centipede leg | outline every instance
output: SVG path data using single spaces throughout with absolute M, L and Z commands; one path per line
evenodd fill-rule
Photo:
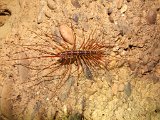
M 51 99 L 56 95 L 58 94 L 58 91 L 57 90 L 61 89 L 64 84 L 65 84 L 69 77 L 71 72 L 72 67 L 69 65 L 67 65 L 65 71 L 64 70 L 63 75 L 60 80 L 60 84 L 59 82 L 58 84 L 55 88 L 55 91 L 54 91 L 52 96 Z
M 75 74 L 73 73 L 77 72 L 78 76 L 79 79 L 79 73 L 80 65 L 78 56 L 76 56 L 76 58 L 75 63 L 76 61 L 75 65 L 77 66 L 77 69 L 72 72 L 71 74 Z
M 80 47 L 79 48 L 80 51 L 84 46 L 86 39 L 83 31 L 83 40 Z
M 61 89 L 64 84 L 65 84 L 69 77 L 70 75 L 71 69 L 67 64 L 67 69 L 65 69 L 64 74 L 61 78 L 60 81 L 57 86 L 56 85 L 54 89 L 53 87 L 54 90 L 52 95 L 50 99 L 51 99 L 57 95 L 58 95 L 58 92 L 60 91 L 57 91 Z
M 66 41 L 64 40 L 60 42 L 58 42 L 58 46 L 59 45 L 65 50 L 69 50 L 69 47 Z M 61 39 L 62 39 L 64 38 L 54 35 L 51 36 L 54 37 L 52 38 L 57 37 Z M 56 40 L 55 42 L 57 43 Z M 55 39 L 56 39 L 57 38 L 55 38 Z
M 49 75 L 53 73 L 55 71 L 61 68 L 61 66 L 60 65 L 56 66 L 55 65 L 54 69 L 51 70 L 53 71 L 51 71 L 46 74 L 42 76 L 37 78 L 36 75 L 37 75 L 37 74 L 32 77 L 36 77 L 36 79 L 33 80 L 32 78 L 31 82 L 36 81 L 38 80 L 39 82 L 31 86 L 30 87 L 38 85 L 45 81 L 49 81 L 47 80 L 42 80 L 43 78 L 48 77 L 49 77 Z M 52 76 L 51 75 L 51 77 L 52 77 Z M 41 80 L 43 81 L 40 81 Z M 51 81 L 51 80 L 50 79 L 50 81 Z M 28 80 L 28 82 L 29 82 L 29 81 Z M 25 83 L 26 83 L 26 82 L 25 81 Z M 23 82 L 23 84 L 24 84 L 24 83 Z
M 49 69 L 53 67 L 53 66 L 56 67 L 60 67 L 60 64 L 58 62 L 54 62 L 56 63 L 51 64 L 46 67 L 45 67 L 39 71 L 38 72 L 37 74 L 39 74 L 43 71 L 47 69 Z M 58 66 L 55 66 L 56 65 Z
M 46 34 L 42 31 L 40 31 L 44 34 L 46 35 L 44 36 L 51 38 L 49 39 L 45 39 L 40 36 L 36 33 L 36 32 L 29 30 L 38 36 L 40 38 L 46 42 L 44 43 L 48 42 L 52 47 L 54 47 L 60 51 L 58 52 L 62 52 L 65 48 L 64 47 L 60 45 L 60 46 L 53 44 L 54 42 L 49 40 L 54 39 L 52 37 Z M 61 47 L 61 48 L 60 49 L 60 47 Z
M 92 72 L 93 70 L 96 74 L 97 73 L 95 65 L 96 66 L 100 68 L 101 67 L 97 61 L 94 61 L 93 59 L 91 60 L 86 61 L 89 62 L 90 65 L 88 65 L 92 68 Z
M 101 61 L 96 59 L 95 57 L 91 59 L 95 60 L 93 62 L 95 62 L 97 65 L 98 66 L 103 69 L 105 68 L 106 70 L 108 70 L 105 64 Z M 103 65 L 101 66 L 101 65 Z M 104 66 L 102 67 L 102 66 Z M 104 68 L 103 68 L 104 67 Z
M 95 39 L 88 40 L 91 42 L 86 43 L 86 44 L 83 49 L 88 50 L 90 50 L 90 48 L 97 44 Z
M 83 71 L 87 78 L 87 79 L 94 80 L 93 77 L 91 70 L 90 70 L 92 66 L 89 62 L 89 61 L 86 60 L 85 57 L 82 57 L 83 63 L 82 68 L 83 66 Z
M 110 85 L 111 84 L 113 84 L 112 80 L 112 76 L 111 76 L 107 67 L 108 66 L 104 65 L 106 64 L 101 61 L 98 61 L 94 60 L 93 63 L 94 61 L 96 65 L 100 67 L 98 68 L 101 68 L 105 70 L 105 72 L 109 78 Z M 102 66 L 101 67 L 101 65 L 102 65 Z
M 68 78 L 70 74 L 71 70 L 72 66 L 71 68 L 72 64 L 71 66 L 71 58 L 69 58 L 69 64 L 65 65 L 67 61 L 64 61 L 61 65 L 61 66 L 66 67 L 68 68 L 65 68 L 65 71 L 63 73 L 60 84 L 60 86 L 62 81 L 63 83 L 63 79 L 65 79 L 67 72 L 70 73 L 67 75 L 67 79 L 64 81 L 65 83 Z M 68 69 L 69 69 L 70 70 L 68 70 Z
M 95 67 L 95 65 L 91 62 L 90 57 L 86 56 L 85 55 L 86 60 L 87 58 L 86 63 L 89 65 L 87 66 L 91 66 L 89 67 L 93 70 L 92 71 L 96 72 Z
M 82 65 L 80 61 L 80 59 L 81 58 L 77 57 L 77 61 L 78 71 L 78 80 L 80 76 L 80 74 L 81 74 L 79 70 L 80 69 L 80 65 L 81 67 Z
M 90 40 L 92 33 L 93 32 L 91 32 L 88 37 L 88 38 L 86 42 L 84 40 L 84 44 L 83 42 L 80 48 L 85 49 L 88 44 L 89 44 L 91 39 Z

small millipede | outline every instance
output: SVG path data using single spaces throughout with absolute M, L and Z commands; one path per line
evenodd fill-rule
M 93 38 L 94 32 L 96 31 L 92 31 L 88 37 L 88 39 L 83 39 L 83 40 L 80 45 L 80 46 L 77 47 L 76 42 L 76 37 L 71 28 L 66 25 L 61 25 L 59 28 L 60 33 L 62 37 L 54 36 L 50 36 L 46 34 L 45 35 L 51 39 L 46 40 L 44 41 L 48 44 L 46 45 L 42 44 L 30 45 L 22 45 L 24 49 L 31 50 L 39 52 L 44 55 L 42 55 L 37 57 L 31 57 L 19 59 L 13 59 L 16 60 L 34 59 L 37 58 L 39 59 L 44 58 L 50 58 L 53 60 L 52 61 L 43 67 L 39 68 L 36 68 L 23 65 L 24 66 L 34 70 L 38 70 L 38 74 L 42 75 L 41 76 L 40 78 L 35 78 L 38 80 L 45 78 L 53 78 L 52 74 L 56 72 L 59 73 L 58 71 L 60 71 L 60 85 L 57 85 L 61 87 L 66 81 L 69 77 L 71 75 L 76 72 L 78 77 L 79 78 L 82 72 L 86 77 L 88 79 L 94 80 L 94 77 L 92 73 L 93 72 L 97 73 L 97 68 L 104 69 L 108 70 L 107 69 L 106 60 L 106 49 L 108 46 L 103 39 L 97 39 Z M 62 40 L 59 42 L 55 41 L 56 37 L 60 38 Z M 51 48 L 51 52 L 50 49 L 42 49 L 46 47 L 46 46 Z M 46 70 L 48 70 L 43 76 L 42 72 Z M 40 49 L 33 46 L 43 47 Z M 43 80 L 38 82 L 38 84 L 39 84 L 44 81 Z M 75 70 L 72 68 L 74 65 Z M 64 70 L 60 69 L 64 67 Z M 35 48 L 30 48 L 33 47 L 34 47 Z

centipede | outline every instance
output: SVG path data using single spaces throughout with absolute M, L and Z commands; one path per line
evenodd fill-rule
M 87 39 L 82 39 L 81 44 L 77 45 L 77 40 L 76 35 L 73 31 L 73 28 L 69 27 L 67 26 L 69 25 L 60 25 L 59 28 L 59 32 L 61 36 L 61 37 L 54 35 L 51 36 L 47 34 L 44 35 L 49 39 L 45 40 L 42 38 L 45 42 L 45 44 L 27 45 L 21 45 L 19 46 L 23 47 L 23 51 L 32 51 L 40 53 L 40 55 L 38 56 L 27 57 L 18 59 L 14 59 L 12 60 L 16 60 L 38 59 L 37 61 L 41 59 L 43 63 L 47 60 L 44 59 L 50 59 L 49 63 L 48 61 L 44 66 L 38 67 L 40 66 L 36 66 L 21 64 L 21 65 L 35 71 L 36 69 L 36 74 L 32 76 L 37 81 L 36 85 L 40 84 L 46 80 L 47 81 L 52 80 L 55 75 L 59 76 L 58 78 L 60 81 L 57 86 L 56 89 L 61 88 L 66 81 L 72 74 L 76 74 L 78 80 L 82 74 L 89 80 L 94 80 L 95 77 L 93 73 L 97 73 L 98 68 L 99 69 L 108 70 L 106 63 L 106 49 L 108 46 L 105 42 L 105 40 L 96 38 L 94 36 L 96 29 L 93 30 L 89 35 Z M 60 39 L 60 42 L 55 41 L 56 38 Z M 33 32 L 36 34 L 38 33 Z

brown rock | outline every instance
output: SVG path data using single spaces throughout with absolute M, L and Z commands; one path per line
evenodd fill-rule
M 123 91 L 125 86 L 123 85 L 125 84 L 120 84 L 118 87 L 118 91 L 121 91 L 119 92 Z
M 71 44 L 73 44 L 74 40 L 74 35 L 72 29 L 66 25 L 60 25 L 59 30 L 61 35 L 64 40 L 65 41 Z
M 123 0 L 118 0 L 116 1 L 117 7 L 117 9 L 121 9 L 123 2 Z
M 53 0 L 47 0 L 47 6 L 52 10 L 53 10 L 57 7 L 56 6 Z
M 149 10 L 147 14 L 147 22 L 150 24 L 155 24 L 156 23 L 157 15 L 157 11 L 154 9 L 150 10 Z
M 80 8 L 81 6 L 78 0 L 71 0 L 71 4 L 76 8 Z
M 137 65 L 136 66 L 136 62 L 132 61 L 128 61 L 130 62 L 128 63 L 131 70 L 134 71 L 135 70 Z

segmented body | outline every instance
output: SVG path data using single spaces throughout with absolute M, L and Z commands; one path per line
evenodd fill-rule
M 86 56 L 90 57 L 93 56 L 91 57 L 95 56 L 99 56 L 99 55 L 104 53 L 101 51 L 89 51 L 85 50 L 87 51 L 83 50 L 72 50 L 74 51 L 70 50 L 72 51 L 67 51 L 59 53 L 58 53 L 62 59 L 64 58 L 65 59 L 77 57 L 81 57 Z
M 57 54 L 58 57 L 59 55 L 60 59 L 58 60 L 62 65 L 71 64 L 78 61 L 79 61 L 79 63 L 82 58 L 84 62 L 84 58 L 86 60 L 93 60 L 93 56 L 95 58 L 100 58 L 104 55 L 104 51 L 100 51 L 92 50 L 91 51 L 87 50 L 72 50 L 68 51 L 65 51 Z

